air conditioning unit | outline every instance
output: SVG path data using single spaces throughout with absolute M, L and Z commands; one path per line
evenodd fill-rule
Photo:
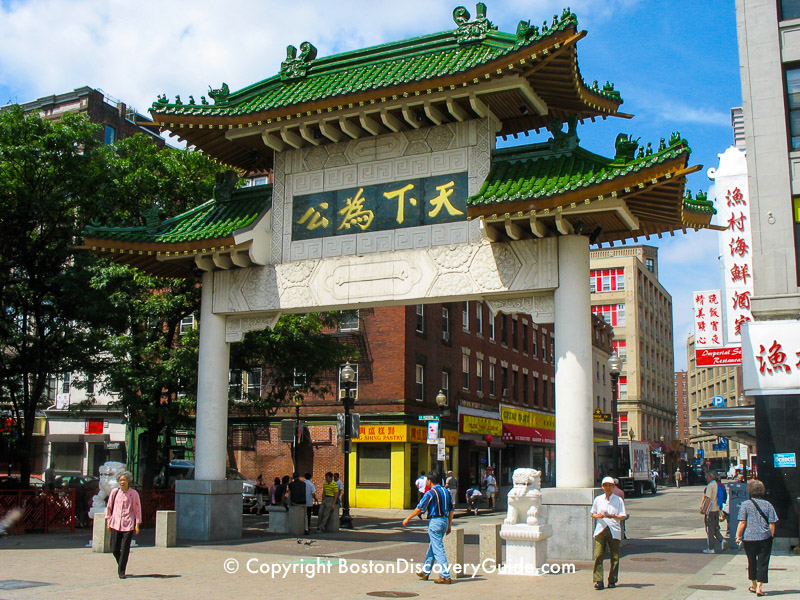
M 504 398 L 508 398 L 510 394 L 509 393 L 509 389 L 507 388 L 503 388 L 502 393 L 502 397 Z

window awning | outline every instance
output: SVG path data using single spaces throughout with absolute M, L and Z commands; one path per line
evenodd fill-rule
M 538 443 L 555 444 L 555 431 L 547 429 L 529 427 L 517 425 L 503 424 L 503 433 L 502 440 L 508 443 Z

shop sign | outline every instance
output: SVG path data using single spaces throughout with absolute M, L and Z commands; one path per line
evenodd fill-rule
M 408 426 L 408 442 L 413 443 L 426 443 L 428 430 L 424 427 L 420 426 Z M 458 445 L 458 432 L 440 428 L 439 433 L 446 441 L 447 446 L 454 446 Z
M 512 408 L 503 406 L 500 410 L 502 423 L 512 425 L 518 425 L 528 427 L 533 427 L 543 429 L 555 429 L 555 415 L 539 413 L 531 411 Z
M 427 423 L 427 443 L 433 445 L 437 444 L 438 435 L 439 429 L 439 421 L 432 421 Z
M 104 423 L 104 419 L 85 419 L 85 434 L 103 434 Z
M 743 385 L 746 394 L 751 395 L 768 394 L 778 390 L 782 393 L 797 393 L 800 389 L 800 321 L 763 321 L 761 322 L 748 322 L 743 328 L 743 345 L 742 349 Z
M 464 414 L 461 417 L 461 427 L 460 431 L 464 433 L 482 435 L 491 435 L 501 437 L 503 431 L 502 427 L 503 423 L 501 420 Z
M 773 453 L 774 461 L 774 468 L 789 468 L 796 467 L 796 453 Z
M 403 442 L 407 441 L 407 425 L 361 425 L 359 428 L 359 435 L 358 440 L 352 440 L 359 442 Z

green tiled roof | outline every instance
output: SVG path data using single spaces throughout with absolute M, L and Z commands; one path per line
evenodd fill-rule
M 216 104 L 202 104 L 171 102 L 161 95 L 151 108 L 154 114 L 216 117 L 253 114 L 324 99 L 455 75 L 494 61 L 564 30 L 577 28 L 577 17 L 567 9 L 559 16 L 554 17 L 552 24 L 545 23 L 541 29 L 521 21 L 516 34 L 497 32 L 486 18 L 463 24 L 457 29 L 316 59 L 316 50 L 307 42 L 300 46 L 307 58 L 292 58 L 292 46 L 281 73 L 231 94 L 226 85 L 210 93 Z M 620 96 L 611 83 L 601 88 L 596 83 L 588 90 L 600 97 L 621 103 Z M 485 23 L 483 33 L 465 39 L 465 27 L 477 23 Z M 297 67 L 294 71 L 286 68 Z
M 227 237 L 252 225 L 271 206 L 272 192 L 272 185 L 263 185 L 234 190 L 231 200 L 222 202 L 213 199 L 195 208 L 175 217 L 145 226 L 125 227 L 112 227 L 90 226 L 85 229 L 85 237 L 91 238 L 129 242 L 181 243 Z
M 707 200 L 707 194 L 699 191 L 694 199 L 691 193 L 688 189 L 683 199 L 684 209 L 693 213 L 705 215 L 712 215 L 716 214 L 716 209 L 714 209 L 712 201 Z
M 468 205 L 477 206 L 529 199 L 546 198 L 598 185 L 648 168 L 691 152 L 686 140 L 673 136 L 669 145 L 662 142 L 662 149 L 649 154 L 640 148 L 639 157 L 626 156 L 620 151 L 615 159 L 606 158 L 579 147 L 557 151 L 552 149 L 554 140 L 539 144 L 495 150 L 490 173 L 478 193 L 467 199 Z

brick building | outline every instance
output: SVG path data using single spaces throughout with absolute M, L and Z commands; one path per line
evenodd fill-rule
M 440 390 L 448 399 L 440 435 L 446 439 L 446 468 L 456 471 L 462 493 L 470 482 L 480 480 L 490 459 L 503 483 L 508 483 L 514 467 L 531 466 L 542 470 L 544 482 L 552 484 L 555 455 L 554 418 L 554 335 L 551 325 L 537 325 L 524 316 L 499 313 L 494 317 L 482 301 L 361 309 L 357 320 L 344 324 L 336 334 L 360 349 L 362 358 L 357 366 L 356 408 L 361 420 L 359 439 L 354 440 L 350 472 L 356 483 L 351 505 L 404 508 L 414 500 L 412 486 L 419 472 L 436 466 L 436 446 L 427 444 L 427 423 L 418 416 L 441 414 L 435 399 Z M 320 483 L 326 471 L 343 472 L 342 441 L 337 438 L 337 414 L 342 413 L 339 379 L 334 375 L 327 381 L 335 392 L 322 399 L 305 398 L 299 412 L 303 432 L 297 450 L 298 471 L 313 473 L 313 480 Z M 251 478 L 263 473 L 269 480 L 292 472 L 292 443 L 281 442 L 280 421 L 296 419 L 297 407 L 288 407 L 265 423 L 249 423 L 246 419 L 231 417 L 231 463 Z M 491 435 L 491 459 L 487 447 L 487 435 Z

